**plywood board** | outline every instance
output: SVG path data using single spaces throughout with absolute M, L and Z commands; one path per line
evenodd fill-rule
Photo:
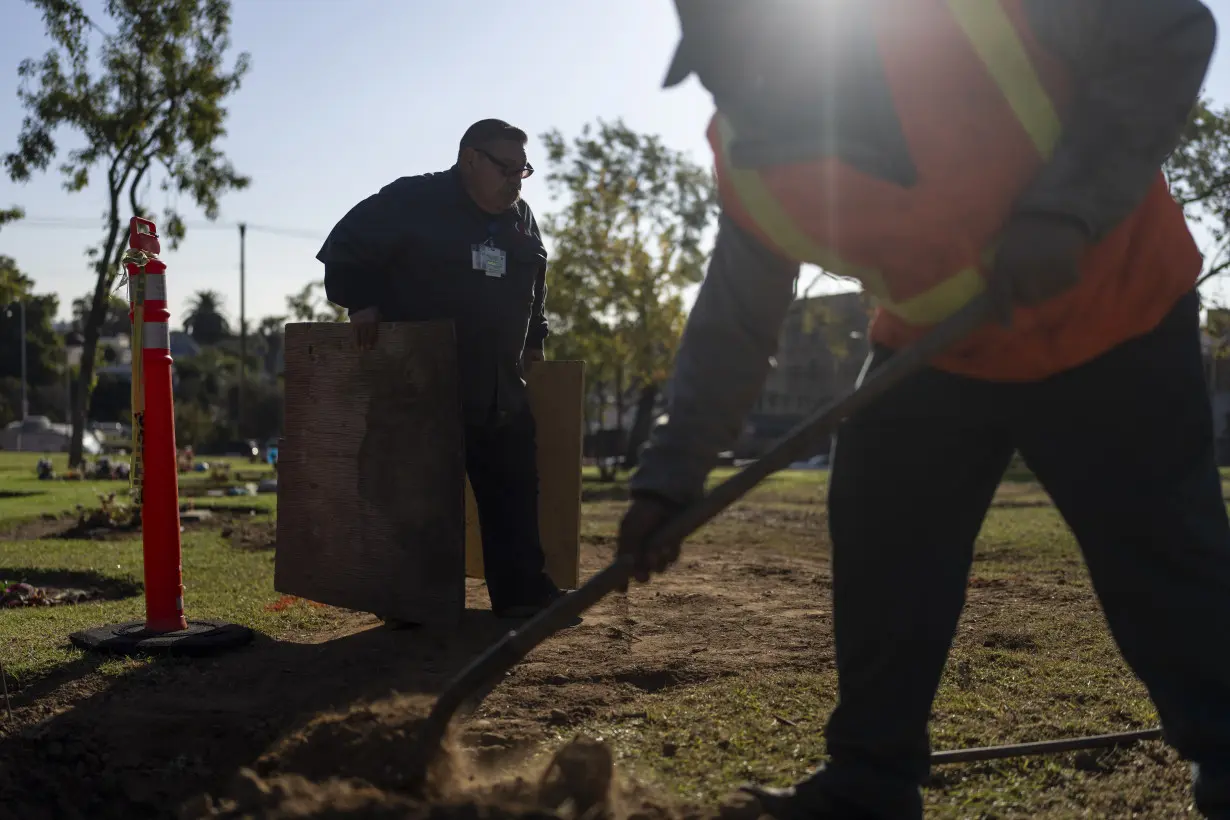
M 527 378 L 530 404 L 537 425 L 537 461 L 540 489 L 539 497 L 540 531 L 548 574 L 561 589 L 575 589 L 579 583 L 579 548 L 581 513 L 581 478 L 583 425 L 584 361 L 547 361 L 534 364 Z M 481 530 L 472 491 L 467 480 L 465 489 L 466 575 L 477 578 L 483 577 Z
M 275 589 L 322 603 L 423 623 L 456 623 L 464 610 L 464 438 L 452 323 L 381 323 L 375 350 L 361 352 L 354 342 L 352 325 L 336 323 L 295 323 L 286 325 L 284 436 L 280 452 Z

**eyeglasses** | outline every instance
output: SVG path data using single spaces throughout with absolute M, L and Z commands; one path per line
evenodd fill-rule
M 509 178 L 518 176 L 523 179 L 527 178 L 533 174 L 534 170 L 533 166 L 528 162 L 519 167 L 498 158 L 482 148 L 475 148 L 474 150 L 483 155 L 499 168 Z

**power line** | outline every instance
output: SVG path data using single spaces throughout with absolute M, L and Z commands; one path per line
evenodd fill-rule
M 100 220 L 72 217 L 29 217 L 5 224 L 3 231 L 8 231 L 16 228 L 97 230 L 101 227 Z M 248 230 L 283 237 L 323 241 L 327 232 L 311 229 L 263 225 L 247 223 Z M 194 221 L 185 223 L 185 228 L 191 230 L 221 230 L 232 231 L 237 229 L 240 223 L 236 222 L 220 222 Z

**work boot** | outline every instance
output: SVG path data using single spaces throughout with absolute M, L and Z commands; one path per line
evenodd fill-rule
M 779 820 L 884 820 L 877 816 L 838 798 L 820 788 L 814 781 L 806 781 L 795 787 L 775 788 L 748 785 L 741 787 L 740 791 L 755 798 L 763 814 Z

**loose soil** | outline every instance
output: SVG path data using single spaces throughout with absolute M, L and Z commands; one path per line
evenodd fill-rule
M 239 549 L 263 551 L 272 550 L 276 547 L 276 521 L 255 519 L 250 515 L 247 520 L 237 517 L 224 523 L 220 534 L 224 538 L 230 539 L 231 545 Z
M 117 678 L 97 674 L 99 659 L 87 656 L 66 683 L 14 693 L 15 722 L 0 726 L 0 806 L 18 817 L 397 817 L 430 818 L 597 817 L 603 812 L 640 820 L 713 814 L 678 796 L 664 797 L 612 773 L 608 744 L 578 740 L 552 760 L 541 754 L 596 726 L 648 738 L 663 696 L 702 692 L 729 680 L 832 674 L 831 582 L 822 506 L 769 500 L 738 506 L 694 539 L 679 566 L 654 583 L 602 601 L 574 628 L 564 631 L 530 654 L 460 727 L 445 756 L 446 771 L 422 794 L 407 787 L 416 727 L 443 684 L 510 627 L 491 616 L 482 583 L 468 583 L 468 609 L 459 629 L 390 630 L 366 613 L 343 614 L 337 631 L 296 641 L 259 640 L 248 648 L 207 660 L 150 662 Z M 1085 621 L 1101 617 L 1087 585 L 1070 581 L 1065 568 L 1051 578 L 1003 573 L 1011 552 L 991 546 L 992 570 L 974 577 L 950 673 L 971 688 L 988 672 L 977 653 L 994 653 L 994 663 L 1009 667 L 1048 644 L 1019 614 L 1043 608 Z M 1186 778 L 1174 755 L 1155 744 L 1146 749 L 1090 758 L 1086 764 L 1130 785 L 1163 773 L 1170 787 Z M 605 566 L 614 556 L 612 533 L 622 504 L 588 506 L 581 565 L 585 576 Z M 822 704 L 802 703 L 772 715 L 783 732 L 819 734 L 832 697 Z M 231 541 L 241 548 L 265 548 L 273 541 L 270 524 L 231 524 Z M 687 740 L 708 728 L 679 726 L 679 739 L 643 751 L 657 760 L 683 757 Z M 756 815 L 743 803 L 721 809 L 726 820 Z M 1024 489 L 999 499 L 1004 506 L 1035 501 Z M 1046 705 L 1022 703 L 1017 720 Z M 937 773 L 937 787 L 956 774 Z
M 65 571 L 25 568 L 0 567 L 0 611 L 36 606 L 57 606 L 107 600 L 118 600 L 140 595 L 144 585 L 135 579 L 123 579 L 86 571 Z M 27 596 L 28 589 L 19 588 L 6 595 L 14 585 L 27 585 L 34 588 L 35 594 Z
M 68 540 L 132 540 L 141 538 L 141 526 L 101 526 L 82 522 L 77 513 L 68 512 L 60 514 L 49 514 L 13 524 L 0 534 L 1 540 L 38 540 L 45 539 Z M 185 532 L 204 529 L 221 529 L 251 526 L 258 517 L 269 518 L 269 509 L 257 506 L 202 506 L 194 509 L 209 511 L 209 516 L 199 518 L 189 514 L 190 508 L 181 509 L 181 526 Z

